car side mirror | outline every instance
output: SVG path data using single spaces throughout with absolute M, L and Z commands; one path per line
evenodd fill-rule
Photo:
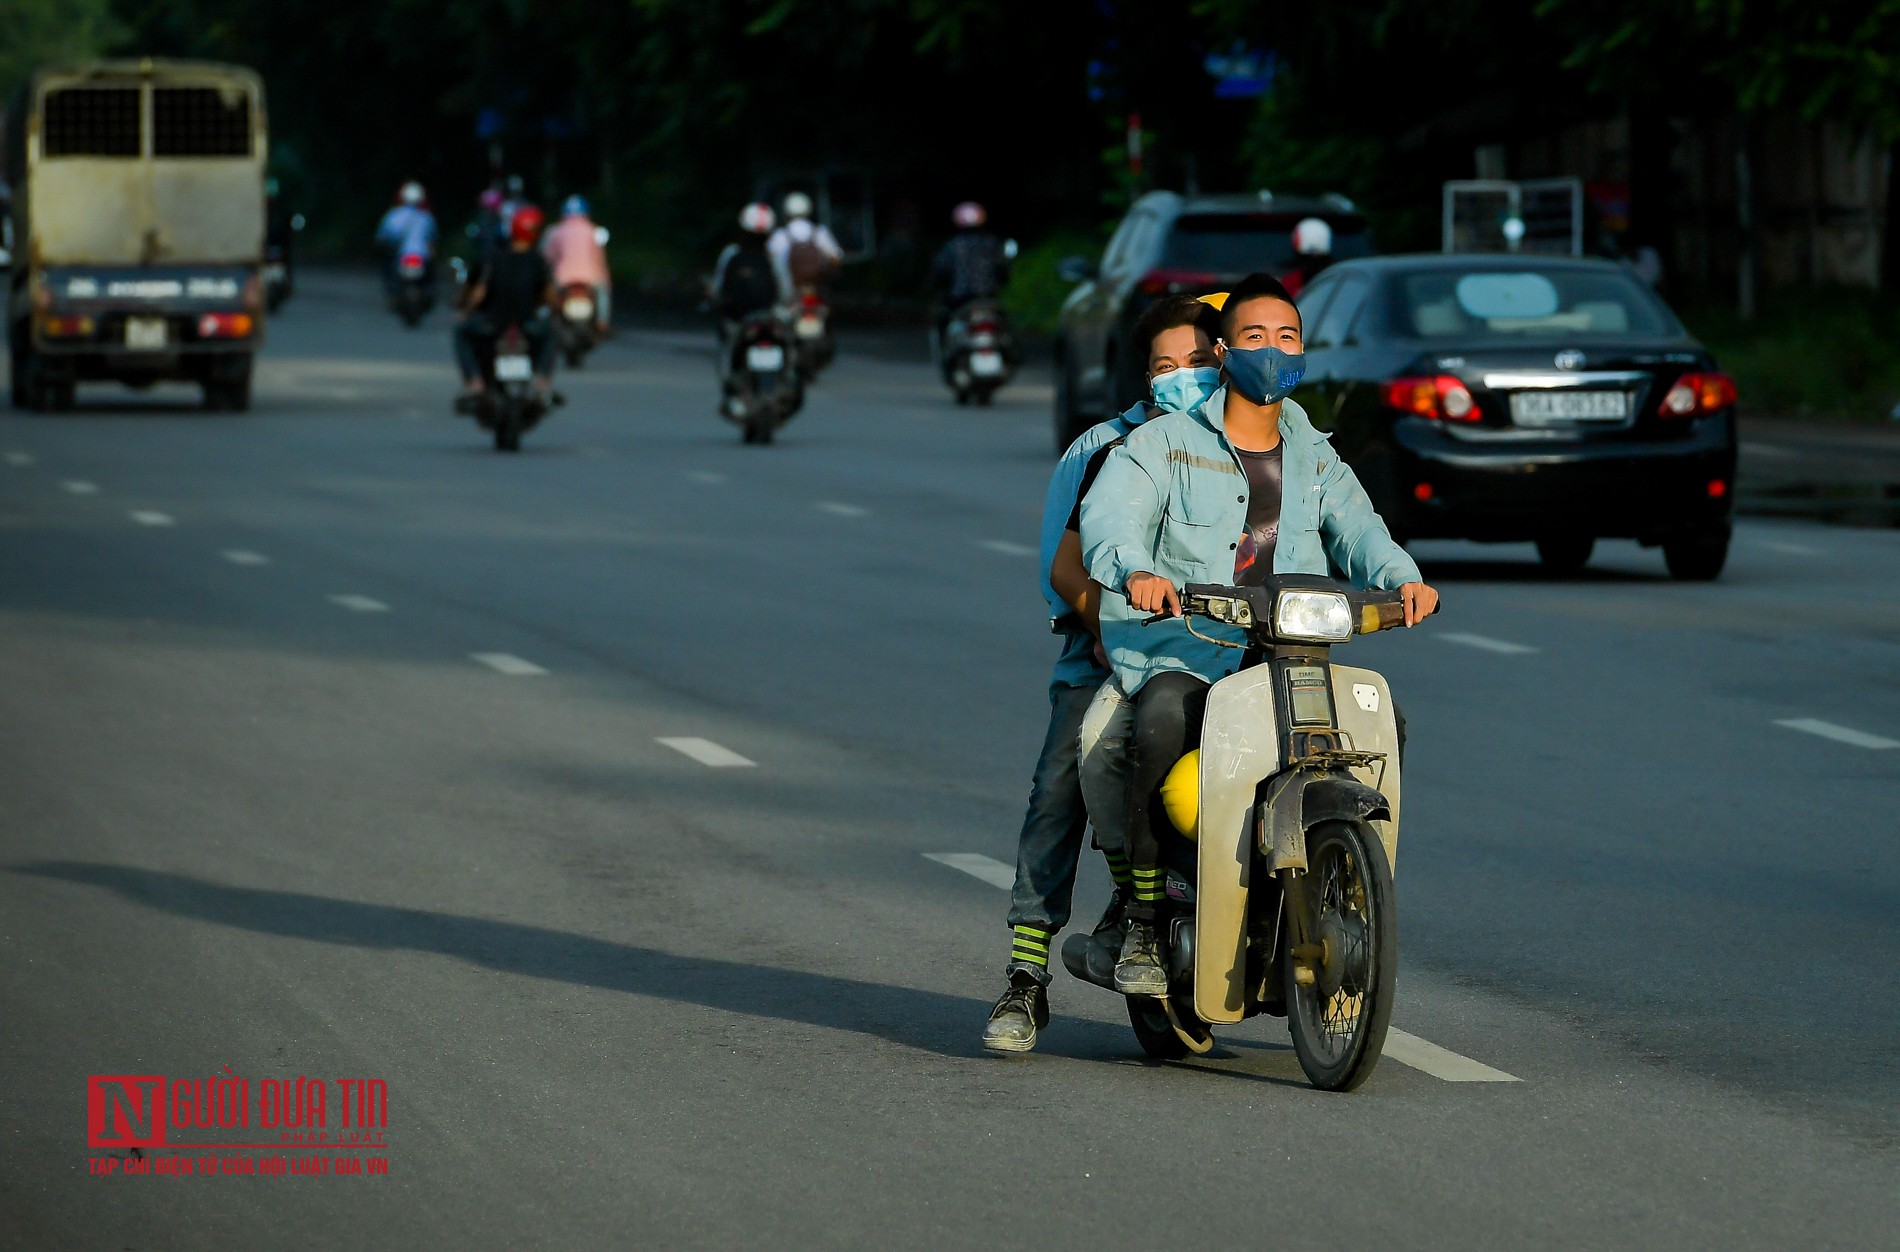
M 1074 284 L 1078 284 L 1090 281 L 1096 277 L 1096 267 L 1086 258 L 1078 255 L 1065 258 L 1059 264 L 1057 270 L 1058 275 L 1063 281 Z

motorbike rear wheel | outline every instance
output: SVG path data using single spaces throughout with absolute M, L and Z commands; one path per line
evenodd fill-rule
M 1382 843 L 1366 823 L 1327 820 L 1308 831 L 1308 869 L 1303 897 L 1307 934 L 1326 951 L 1309 986 L 1299 984 L 1293 959 L 1283 961 L 1289 1027 L 1297 1057 L 1309 1080 L 1322 1090 L 1351 1091 L 1368 1079 L 1381 1055 L 1393 1008 L 1398 957 L 1396 895 Z
M 502 452 L 519 452 L 521 444 L 521 431 L 512 421 L 504 419 L 494 427 L 494 445 L 496 450 Z

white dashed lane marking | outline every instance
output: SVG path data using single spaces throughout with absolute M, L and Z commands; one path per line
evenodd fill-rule
M 817 507 L 826 512 L 843 517 L 857 518 L 867 516 L 870 510 L 860 506 L 831 501 L 819 502 Z
M 99 487 L 92 482 L 81 480 L 65 480 L 61 485 L 67 492 L 77 495 L 89 495 L 98 493 Z
M 245 550 L 226 550 L 221 553 L 222 558 L 233 564 L 243 566 L 261 566 L 270 564 L 270 558 L 256 552 Z
M 471 653 L 471 659 L 502 674 L 512 676 L 531 676 L 546 675 L 549 671 L 537 665 L 511 654 L 501 653 Z
M 1383 1054 L 1410 1067 L 1447 1082 L 1519 1082 L 1518 1078 L 1395 1028 L 1389 1028 Z M 963 872 L 1002 890 L 1013 890 L 1015 875 L 1013 867 L 986 855 L 967 853 L 925 853 L 925 858 Z
M 1822 550 L 1800 544 L 1780 541 L 1764 541 L 1759 542 L 1759 546 L 1764 549 L 1795 556 L 1814 557 L 1823 555 Z
M 1814 735 L 1861 748 L 1875 750 L 1886 750 L 1900 748 L 1900 741 L 1811 718 L 1777 720 L 1776 724 L 1785 728 Z
M 727 482 L 727 476 L 720 473 L 708 471 L 690 471 L 685 476 L 690 480 L 698 483 L 710 485 Z
M 9 466 L 18 467 L 27 467 L 35 464 L 35 458 L 26 452 L 18 451 L 10 451 L 5 454 L 4 459 Z
M 657 742 L 707 766 L 716 768 L 753 767 L 755 762 L 712 741 L 696 737 L 658 737 Z
M 1001 540 L 980 540 L 979 546 L 996 553 L 1009 556 L 1029 558 L 1037 556 L 1037 550 L 1027 545 Z
M 357 612 L 373 613 L 390 611 L 390 606 L 373 598 L 357 594 L 334 594 L 327 597 L 331 602 L 346 609 Z
M 1433 636 L 1443 641 L 1503 655 L 1520 655 L 1537 653 L 1539 648 L 1476 634 L 1457 632 L 1441 632 Z
M 1740 445 L 1741 451 L 1746 454 L 1774 460 L 1791 459 L 1799 457 L 1801 453 L 1775 445 L 1758 443 L 1751 441 L 1743 441 Z
M 132 521 L 143 526 L 158 527 L 168 527 L 175 525 L 175 519 L 169 515 L 162 512 L 147 510 L 132 510 L 128 515 Z

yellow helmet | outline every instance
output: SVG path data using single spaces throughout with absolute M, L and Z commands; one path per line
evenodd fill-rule
M 1225 292 L 1216 292 L 1203 295 L 1198 298 L 1200 302 L 1207 304 L 1218 311 L 1224 311 L 1224 306 L 1231 293 Z
M 1175 829 L 1190 841 L 1196 839 L 1199 802 L 1199 749 L 1187 753 L 1172 767 L 1160 787 L 1163 808 Z

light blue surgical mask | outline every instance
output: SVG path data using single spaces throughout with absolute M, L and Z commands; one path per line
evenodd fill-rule
M 1174 411 L 1194 411 L 1219 388 L 1220 370 L 1215 367 L 1191 367 L 1178 369 L 1155 376 L 1151 381 L 1151 392 L 1154 402 L 1163 409 Z
M 1304 375 L 1304 353 L 1290 354 L 1272 346 L 1242 349 L 1227 345 L 1224 366 L 1229 384 L 1240 394 L 1256 404 L 1273 404 L 1285 399 L 1298 385 Z

